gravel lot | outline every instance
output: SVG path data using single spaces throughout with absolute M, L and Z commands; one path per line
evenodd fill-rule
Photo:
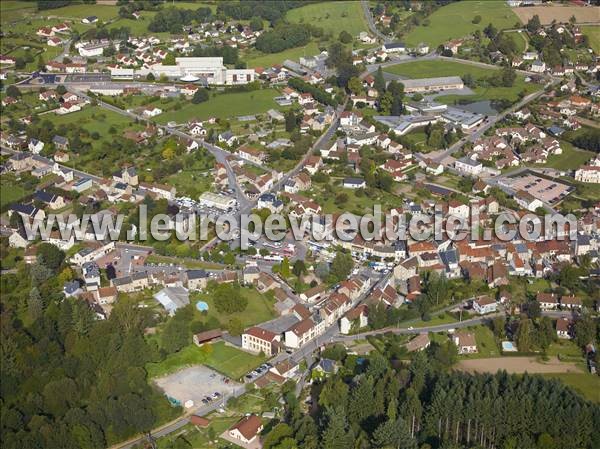
M 166 395 L 180 401 L 182 406 L 188 400 L 193 400 L 195 407 L 203 406 L 202 399 L 207 396 L 212 396 L 214 392 L 219 392 L 222 396 L 229 395 L 232 391 L 241 385 L 232 381 L 226 383 L 222 380 L 223 376 L 209 368 L 204 366 L 196 366 L 185 368 L 172 374 L 154 379 L 155 383 L 164 391 Z
M 500 370 L 506 370 L 509 374 L 516 373 L 520 374 L 525 372 L 532 373 L 566 373 L 573 372 L 580 373 L 581 371 L 575 364 L 560 362 L 557 357 L 551 358 L 546 362 L 539 362 L 535 357 L 501 357 L 495 358 L 461 360 L 457 365 L 457 369 L 472 373 L 476 372 L 483 373 L 494 373 Z

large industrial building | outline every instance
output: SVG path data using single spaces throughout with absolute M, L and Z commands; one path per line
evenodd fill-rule
M 400 81 L 404 86 L 404 91 L 407 93 L 416 93 L 438 91 L 456 89 L 464 89 L 464 84 L 461 78 L 457 76 L 450 76 L 448 77 L 425 78 L 421 79 L 409 79 Z
M 209 85 L 237 85 L 250 83 L 255 80 L 255 71 L 252 69 L 228 69 L 223 63 L 223 57 L 181 57 L 175 59 L 175 65 L 164 65 L 161 63 L 151 65 L 149 68 L 145 68 L 138 71 L 140 75 L 145 75 L 151 73 L 156 77 L 165 76 L 170 79 L 175 79 L 190 82 L 199 81 Z

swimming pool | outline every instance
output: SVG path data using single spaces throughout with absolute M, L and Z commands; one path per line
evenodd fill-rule
M 210 310 L 209 309 L 209 307 L 207 303 L 203 301 L 198 301 L 196 304 L 196 306 L 197 310 L 201 312 Z

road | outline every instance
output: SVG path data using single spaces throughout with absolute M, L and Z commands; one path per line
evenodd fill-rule
M 102 178 L 98 176 L 76 169 L 72 167 L 57 163 L 53 160 L 39 155 L 32 155 L 32 158 L 36 161 L 41 162 L 47 164 L 51 166 L 58 165 L 58 167 L 65 170 L 69 170 L 73 171 L 74 175 L 81 178 L 90 178 L 94 181 L 98 182 L 102 180 Z M 31 155 L 31 153 L 27 151 L 18 151 L 2 146 L 1 148 L 2 152 L 12 154 L 17 154 L 21 153 Z
M 373 17 L 369 8 L 369 0 L 361 0 L 361 4 L 365 18 L 367 21 L 369 28 L 374 35 L 385 42 L 391 42 L 391 37 L 385 35 L 378 30 L 374 21 Z
M 545 94 L 545 89 L 540 90 L 528 95 L 514 105 L 495 116 L 491 116 L 475 131 L 454 144 L 444 151 L 431 158 L 436 162 L 440 163 L 445 159 L 461 149 L 468 142 L 474 142 L 482 137 L 486 131 L 493 127 L 498 122 L 504 119 L 508 115 L 516 111 L 521 109 L 528 104 Z M 553 85 L 561 81 L 559 79 L 555 79 L 548 84 Z M 416 157 L 422 159 L 430 156 L 417 154 Z

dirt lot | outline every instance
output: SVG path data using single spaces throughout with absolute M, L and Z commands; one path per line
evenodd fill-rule
M 583 371 L 574 364 L 561 362 L 555 357 L 543 363 L 538 361 L 533 357 L 501 357 L 495 358 L 462 360 L 457 364 L 457 369 L 472 373 L 476 372 L 485 373 L 494 373 L 499 370 L 505 370 L 509 373 L 515 373 L 520 374 L 525 372 L 532 373 L 579 373 Z
M 571 16 L 575 16 L 578 23 L 600 23 L 600 7 L 584 7 L 571 5 L 566 6 L 558 5 L 527 7 L 520 7 L 512 8 L 513 11 L 525 25 L 534 15 L 538 15 L 542 24 L 546 25 L 551 23 L 554 20 L 561 23 L 567 23 Z

